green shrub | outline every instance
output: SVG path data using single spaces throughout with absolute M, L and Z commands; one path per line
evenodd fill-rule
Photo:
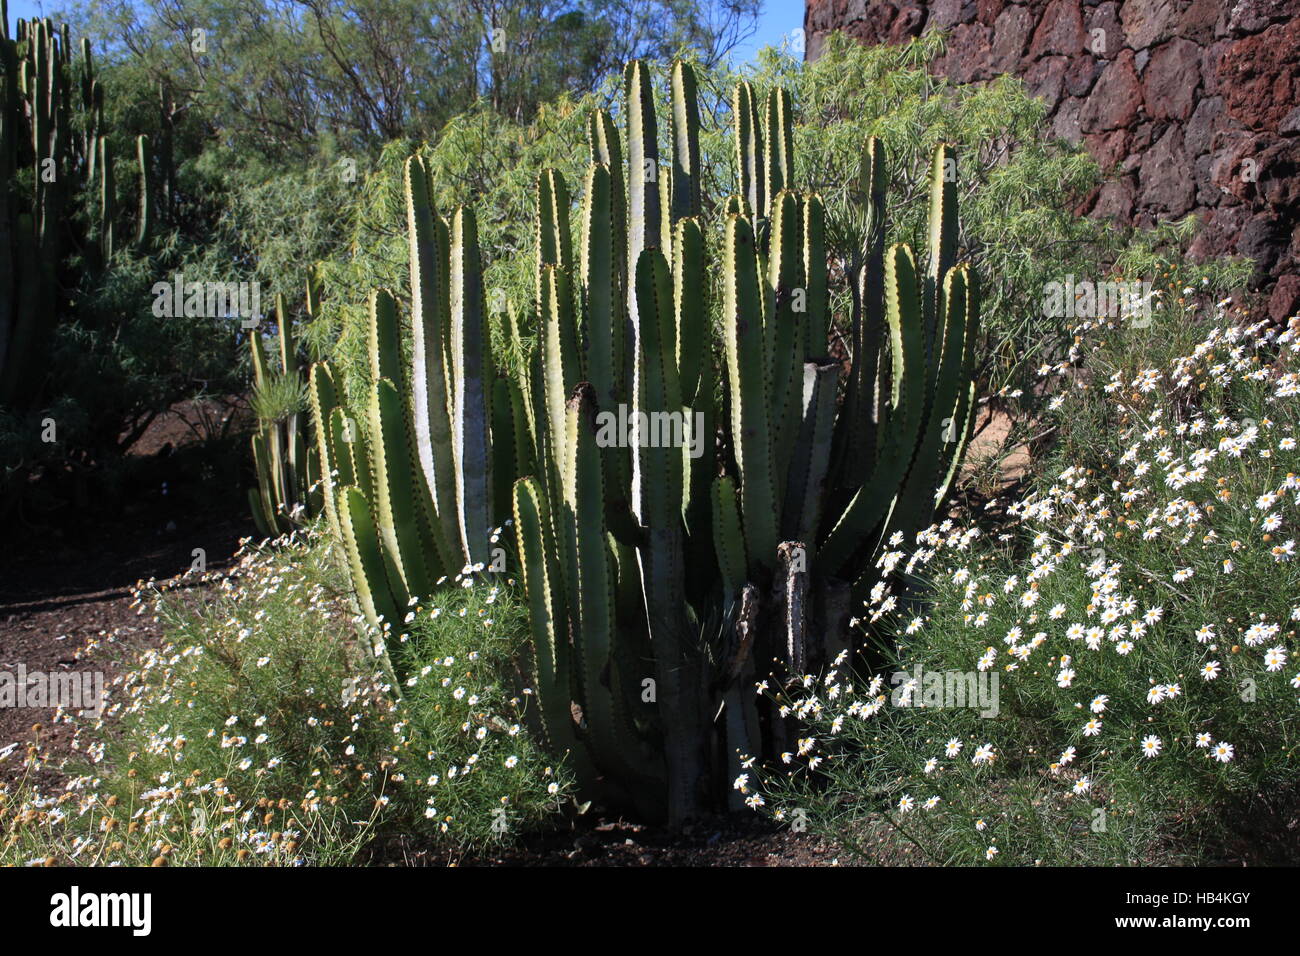
M 0 512 L 3 529 L 45 517 L 70 501 L 87 510 L 92 496 L 98 508 L 119 506 L 118 482 L 147 473 L 148 467 L 125 456 L 154 419 L 185 399 L 226 398 L 242 386 L 233 358 L 236 341 L 234 324 L 219 319 L 163 318 L 153 314 L 153 285 L 176 270 L 232 278 L 240 252 L 211 234 L 212 224 L 220 218 L 209 179 L 173 164 L 172 132 L 159 129 L 161 106 L 156 78 L 100 69 L 87 41 L 76 55 L 66 29 L 44 20 L 21 21 L 12 40 L 7 23 L 0 31 L 0 69 L 10 94 L 4 105 L 3 149 L 7 165 L 0 216 L 7 219 L 0 286 L 0 393 Z M 37 177 L 31 150 L 18 150 L 15 143 L 48 135 L 56 177 Z M 55 121 L 45 127 L 42 113 L 27 103 L 39 73 L 50 78 L 49 98 Z M 23 95 L 16 97 L 18 62 L 33 77 L 22 82 Z M 194 129 L 183 122 L 182 144 L 192 142 Z
M 188 594 L 186 578 L 174 579 L 181 587 L 142 585 L 138 594 L 141 613 L 155 613 L 166 629 L 166 644 L 141 654 L 136 666 L 111 683 L 104 719 L 74 718 L 75 746 L 85 759 L 62 793 L 42 794 L 31 785 L 0 792 L 0 862 L 147 863 L 162 858 L 173 864 L 340 864 L 398 840 L 413 849 L 447 852 L 492 845 L 548 820 L 569 790 L 566 770 L 546 765 L 523 725 L 525 688 L 516 688 L 514 665 L 527 629 L 511 583 L 459 580 L 426 606 L 411 609 L 410 638 L 389 652 L 414 676 L 398 689 L 353 642 L 354 620 L 339 595 L 333 556 L 314 536 L 297 535 L 260 550 L 248 550 L 210 599 Z
M 1059 382 L 1050 403 L 1061 435 L 1046 476 L 1020 500 L 1005 503 L 1011 526 L 986 533 L 948 521 L 921 534 L 913 550 L 896 541 L 865 617 L 882 670 L 867 683 L 839 674 L 806 686 L 787 703 L 813 723 L 787 767 L 754 768 L 754 779 L 737 782 L 767 811 L 803 820 L 866 855 L 882 820 L 933 863 L 1134 864 L 1222 859 L 1245 818 L 1293 806 L 1300 770 L 1296 757 L 1300 573 L 1294 557 L 1300 465 L 1296 329 L 1239 325 L 1221 306 L 1199 310 L 1189 288 L 1147 327 L 1085 322 L 1075 358 L 1040 371 Z M 945 672 L 999 678 L 996 706 L 962 708 L 932 692 Z M 908 707 L 899 706 L 909 681 L 918 681 Z
M 1044 284 L 1071 276 L 1099 279 L 1108 274 L 1201 287 L 1222 295 L 1241 287 L 1249 264 L 1223 260 L 1194 264 L 1179 253 L 1192 236 L 1191 218 L 1144 231 L 1074 215 L 1074 208 L 1104 181 L 1104 173 L 1084 149 L 1053 138 L 1044 120 L 1046 108 L 1010 76 L 982 87 L 955 86 L 925 69 L 946 42 L 933 32 L 906 45 L 866 47 L 834 34 L 811 64 L 768 48 L 755 66 L 696 65 L 701 113 L 700 155 L 703 214 L 717 225 L 721 203 L 736 183 L 730 93 L 736 82 L 747 78 L 759 88 L 786 87 L 794 100 L 795 181 L 822 195 L 826 206 L 826 242 L 832 267 L 832 304 L 841 331 L 847 326 L 850 296 L 843 269 L 853 256 L 858 212 L 850 195 L 863 143 L 874 134 L 890 153 L 887 220 L 891 223 L 890 240 L 925 245 L 927 163 L 939 143 L 955 144 L 963 185 L 962 246 L 984 279 L 980 357 L 986 395 L 1018 415 L 1007 442 L 1013 446 L 1035 428 L 1036 402 L 1033 372 L 1042 361 L 1057 362 L 1068 351 L 1070 322 L 1041 314 Z M 442 210 L 469 203 L 478 213 L 485 279 L 492 315 L 494 347 L 510 345 L 505 318 L 509 309 L 520 315 L 525 333 L 533 331 L 535 182 L 540 170 L 553 167 L 571 186 L 582 182 L 588 156 L 585 120 L 593 108 L 620 108 L 620 78 L 612 77 L 586 96 L 566 95 L 543 105 L 531 123 L 515 123 L 482 104 L 459 115 L 432 136 L 423 150 Z M 399 301 L 409 299 L 403 229 L 402 165 L 414 144 L 392 143 L 348 202 L 348 252 L 325 266 L 325 307 L 318 329 L 306 335 L 321 344 L 345 380 L 363 380 L 347 371 L 365 368 L 366 295 L 374 287 L 389 287 Z M 654 87 L 658 115 L 671 115 L 666 82 Z M 660 123 L 661 151 L 667 156 L 668 123 Z

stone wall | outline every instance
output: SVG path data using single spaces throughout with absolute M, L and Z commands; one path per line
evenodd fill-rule
M 1189 254 L 1195 258 L 1235 253 L 1255 260 L 1254 287 L 1271 291 L 1268 310 L 1277 320 L 1300 311 L 1300 0 L 880 0 L 807 0 L 805 23 L 807 58 L 816 57 L 828 32 L 838 29 L 865 43 L 902 42 L 932 28 L 950 31 L 949 48 L 933 69 L 958 82 L 980 82 L 1006 72 L 1022 77 L 1029 91 L 1047 102 L 1054 133 L 1074 143 L 1082 142 L 1115 176 L 1086 201 L 1084 211 L 1144 225 L 1194 212 L 1202 224 Z

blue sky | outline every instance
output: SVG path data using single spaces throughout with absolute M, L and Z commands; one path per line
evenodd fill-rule
M 30 19 L 44 15 L 42 11 L 51 12 L 55 9 L 55 4 L 41 4 L 32 0 L 9 0 L 8 7 L 11 33 L 16 19 Z
M 760 16 L 756 33 L 736 50 L 734 55 L 737 60 L 746 61 L 753 58 L 758 49 L 767 46 L 780 47 L 782 40 L 803 27 L 805 5 L 804 0 L 764 0 L 762 12 Z
M 758 49 L 765 46 L 780 46 L 782 39 L 803 26 L 804 0 L 765 0 L 756 33 L 735 52 L 735 57 L 741 61 L 752 59 Z M 16 18 L 28 19 L 53 12 L 62 5 L 58 0 L 43 3 L 38 0 L 9 0 L 8 6 L 11 31 Z

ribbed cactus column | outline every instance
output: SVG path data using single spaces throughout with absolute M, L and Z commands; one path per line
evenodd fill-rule
M 725 223 L 723 273 L 724 293 L 723 316 L 723 336 L 730 393 L 730 429 L 745 522 L 751 573 L 763 567 L 771 568 L 775 559 L 777 514 L 771 420 L 772 364 L 769 359 L 762 322 L 764 297 L 759 283 L 758 260 L 752 227 L 744 217 L 732 213 Z
M 698 811 L 699 792 L 705 773 L 705 729 L 702 717 L 705 690 L 703 648 L 699 647 L 685 605 L 685 563 L 681 530 L 681 504 L 683 496 L 683 461 L 679 450 L 661 446 L 649 436 L 639 436 L 633 450 L 633 511 L 645 537 L 638 551 L 650 642 L 654 650 L 657 686 L 665 732 L 668 773 L 668 820 L 681 824 Z M 633 411 L 651 424 L 664 413 L 677 413 L 682 407 L 680 384 L 674 351 L 675 341 L 673 302 L 668 264 L 658 249 L 645 249 L 637 262 L 635 292 L 638 319 L 633 337 L 636 368 Z
M 821 548 L 820 559 L 824 567 L 838 573 L 856 552 L 871 545 L 867 537 L 891 508 L 893 495 L 911 465 L 922 411 L 921 383 L 924 379 L 924 343 L 921 308 L 918 296 L 915 262 L 910 249 L 900 243 L 887 252 L 885 270 L 886 312 L 891 360 L 889 429 L 882 452 L 867 480 L 858 489 Z
M 261 535 L 271 538 L 294 530 L 326 507 L 331 528 L 337 531 L 337 514 L 331 501 L 323 498 L 319 481 L 330 482 L 328 474 L 322 479 L 323 464 L 331 454 L 309 435 L 309 417 L 297 408 L 271 407 L 287 398 L 288 389 L 304 380 L 292 318 L 284 296 L 276 296 L 275 309 L 278 341 L 279 371 L 270 369 L 260 329 L 249 330 L 248 337 L 253 377 L 254 406 L 259 408 L 258 432 L 251 438 L 258 486 L 248 492 L 255 522 Z M 312 369 L 307 382 L 308 402 L 317 421 L 337 403 L 334 384 L 327 368 Z
M 329 366 L 320 362 L 309 369 L 308 393 L 322 492 L 322 503 L 331 532 L 337 538 L 341 532 L 336 504 L 335 481 L 337 469 L 337 456 L 328 423 L 329 416 L 338 404 L 337 389 Z
M 627 111 L 628 147 L 628 207 L 627 262 L 630 270 L 635 268 L 642 250 L 649 246 L 657 246 L 661 244 L 662 220 L 659 180 L 661 172 L 658 150 L 658 135 L 648 67 L 642 61 L 632 61 L 625 71 L 625 106 Z M 635 295 L 629 299 L 629 310 L 635 312 Z
M 750 83 L 742 82 L 735 87 L 732 105 L 735 137 L 736 161 L 738 180 L 737 198 L 747 206 L 751 216 L 765 215 L 767 206 L 766 197 L 767 178 L 763 162 L 763 140 L 755 94 Z
M 561 754 L 574 754 L 579 747 L 572 715 L 571 667 L 567 607 L 562 592 L 558 555 L 548 503 L 540 482 L 528 476 L 514 485 L 514 517 L 523 576 L 529 605 L 529 617 L 533 642 L 533 655 L 541 719 L 551 746 Z
M 800 197 L 783 188 L 772 197 L 766 294 L 764 339 L 771 368 L 768 415 L 773 432 L 772 437 L 775 494 L 779 501 L 783 494 L 799 417 L 799 394 L 802 362 L 807 350 L 807 303 L 801 230 L 802 211 Z M 769 183 L 775 183 L 780 177 L 774 174 L 769 176 Z
M 363 492 L 353 484 L 340 488 L 338 510 L 344 548 L 358 602 L 370 623 L 378 630 L 384 623 L 392 625 L 400 621 L 401 606 L 395 598 L 390 587 L 384 557 L 379 548 L 377 531 L 372 520 L 370 506 Z M 374 646 L 378 655 L 380 646 L 377 642 Z
M 404 171 L 407 207 L 412 325 L 411 401 L 417 456 L 430 492 L 432 509 L 448 563 L 452 563 L 451 549 L 461 550 L 461 533 L 457 507 L 456 464 L 452 438 L 451 371 L 444 362 L 443 344 L 450 330 L 450 252 L 432 200 L 432 186 L 426 165 L 418 155 L 408 160 Z
M 139 210 L 136 243 L 143 247 L 148 245 L 153 233 L 154 202 L 153 197 L 154 193 L 149 138 L 141 134 L 137 139 L 137 159 L 139 170 Z
M 0 35 L 0 178 L 6 185 L 0 204 L 0 402 L 17 411 L 37 407 L 43 397 L 45 357 L 53 341 L 53 328 L 70 310 L 66 291 L 77 283 L 73 270 L 97 270 L 102 264 L 91 249 L 83 219 L 71 213 L 81 205 L 85 189 L 99 187 L 105 225 L 112 221 L 112 176 L 95 178 L 103 166 L 102 95 L 94 78 L 89 42 L 80 42 L 80 70 L 75 73 L 70 29 L 44 19 L 18 20 L 12 37 L 6 20 Z M 101 228 L 105 249 L 112 249 L 111 228 Z M 81 257 L 74 266 L 73 253 Z
M 411 460 L 409 434 L 402 396 L 392 381 L 383 377 L 372 384 L 368 413 L 369 430 L 372 438 L 371 455 L 379 534 L 388 555 L 393 559 L 403 591 L 412 597 L 425 596 L 432 592 L 433 583 L 442 573 L 429 529 L 424 525 L 425 513 L 421 506 L 422 492 L 417 483 Z
M 475 218 L 471 209 L 458 207 L 452 221 L 451 287 L 451 350 L 453 365 L 453 442 L 457 499 L 462 547 L 468 563 L 477 564 L 489 561 L 489 536 L 493 526 L 491 512 L 492 495 L 490 435 L 492 382 L 493 371 L 487 361 L 489 341 L 483 300 L 482 275 Z
M 115 187 L 112 166 L 112 156 L 108 149 L 107 137 L 99 136 L 97 143 L 97 161 L 100 183 L 100 245 L 103 257 L 106 261 L 112 257 L 115 245 L 114 234 L 114 221 L 116 213 L 115 200 Z
M 689 64 L 679 61 L 672 66 L 671 84 L 673 148 L 671 205 L 671 218 L 674 223 L 679 219 L 698 216 L 701 211 L 701 178 L 699 136 L 699 116 L 696 78 L 693 70 Z

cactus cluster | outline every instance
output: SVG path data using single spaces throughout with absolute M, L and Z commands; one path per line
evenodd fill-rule
M 408 217 L 412 336 L 409 362 L 405 360 L 397 302 L 388 290 L 374 290 L 368 302 L 368 403 L 358 414 L 347 408 L 330 365 L 320 361 L 310 369 L 308 394 L 320 458 L 326 519 L 342 545 L 360 609 L 378 634 L 402 623 L 407 605 L 468 565 L 483 567 L 494 561 L 491 551 L 495 517 L 508 508 L 510 483 L 517 475 L 532 473 L 533 461 L 519 386 L 497 374 L 489 339 L 476 221 L 472 210 L 461 206 L 445 221 L 434 207 L 428 169 L 417 155 L 405 164 L 405 187 Z
M 305 381 L 289 311 L 283 296 L 276 297 L 276 317 L 280 358 L 279 372 L 269 369 L 262 335 L 255 328 L 248 333 L 254 380 L 254 409 L 259 423 L 251 441 L 258 488 L 248 490 L 252 513 L 259 533 L 268 538 L 288 533 L 319 513 L 323 504 L 319 452 L 308 427 L 309 421 L 301 402 Z M 307 314 L 314 314 L 319 295 L 319 278 L 314 272 L 307 280 Z
M 971 413 L 978 295 L 974 274 L 958 260 L 954 151 L 942 146 L 933 160 L 928 260 L 885 240 L 886 160 L 881 142 L 865 143 L 857 192 L 862 242 L 850 270 L 849 355 L 833 350 L 823 200 L 796 188 L 791 97 L 779 89 L 762 98 L 745 82 L 734 93 L 737 192 L 713 208 L 703 202 L 695 75 L 685 62 L 671 68 L 670 156 L 662 158 L 649 68 L 635 61 L 625 70 L 625 136 L 604 109 L 589 119 L 590 159 L 573 234 L 569 185 L 552 169 L 537 179 L 535 319 L 537 334 L 522 382 L 497 373 L 490 349 L 473 215 L 461 207 L 447 224 L 433 210 L 428 173 L 418 156 L 406 166 L 414 347 L 404 365 L 395 301 L 381 291 L 370 302 L 371 396 L 364 439 L 342 406 L 328 365 L 313 368 L 310 391 L 322 459 L 328 518 L 344 544 L 360 605 L 374 624 L 397 626 L 408 602 L 463 565 L 486 563 L 489 531 L 510 516 L 530 613 L 537 720 L 554 750 L 567 755 L 588 790 L 678 823 L 719 804 L 743 757 L 782 753 L 796 731 L 781 708 L 754 693 L 756 679 L 809 672 L 848 651 L 851 598 L 868 586 L 881 539 L 928 523 L 958 464 Z M 630 439 L 610 427 L 611 417 L 636 424 Z M 523 349 L 519 314 L 511 312 L 509 333 Z
M 112 155 L 104 119 L 103 89 L 95 74 L 90 42 L 82 39 L 79 61 L 74 60 L 68 25 L 57 27 L 49 19 L 19 20 L 11 37 L 6 2 L 0 0 L 0 180 L 5 186 L 0 191 L 0 404 L 21 407 L 34 406 L 45 364 L 39 361 L 49 344 L 52 327 L 66 302 L 58 290 L 73 283 L 65 273 L 69 257 L 80 252 L 90 264 L 105 262 L 113 253 L 116 214 Z M 141 135 L 136 145 L 141 180 L 137 243 L 148 244 L 154 218 L 149 140 Z M 96 188 L 99 197 L 98 258 L 73 213 L 79 192 Z
M 566 185 L 553 173 L 542 174 L 538 205 L 538 347 L 530 380 L 538 470 L 515 486 L 514 519 L 534 628 L 540 708 L 550 741 L 611 790 L 680 822 L 706 807 L 747 756 L 780 753 L 793 741 L 780 707 L 754 696 L 754 677 L 806 673 L 848 650 L 848 609 L 869 583 L 881 539 L 928 523 L 954 472 L 969 427 L 978 295 L 973 273 L 957 262 L 956 156 L 945 146 L 932 159 L 929 258 L 921 267 L 907 245 L 885 245 L 886 160 L 881 142 L 864 146 L 858 190 L 862 250 L 853 267 L 852 355 L 832 354 L 823 200 L 796 188 L 791 99 L 779 88 L 761 98 L 747 82 L 736 87 L 733 104 L 737 191 L 721 205 L 718 237 L 703 219 L 695 79 L 688 64 L 675 63 L 671 77 L 670 157 L 661 158 L 649 70 L 633 62 L 625 74 L 625 140 L 603 110 L 590 120 L 591 160 L 581 207 L 577 257 L 570 242 Z M 688 454 L 642 434 L 625 447 L 598 441 L 597 411 L 624 406 L 633 420 L 702 422 L 704 434 Z M 719 302 L 706 301 L 715 275 Z M 715 324 L 721 355 L 713 362 Z

